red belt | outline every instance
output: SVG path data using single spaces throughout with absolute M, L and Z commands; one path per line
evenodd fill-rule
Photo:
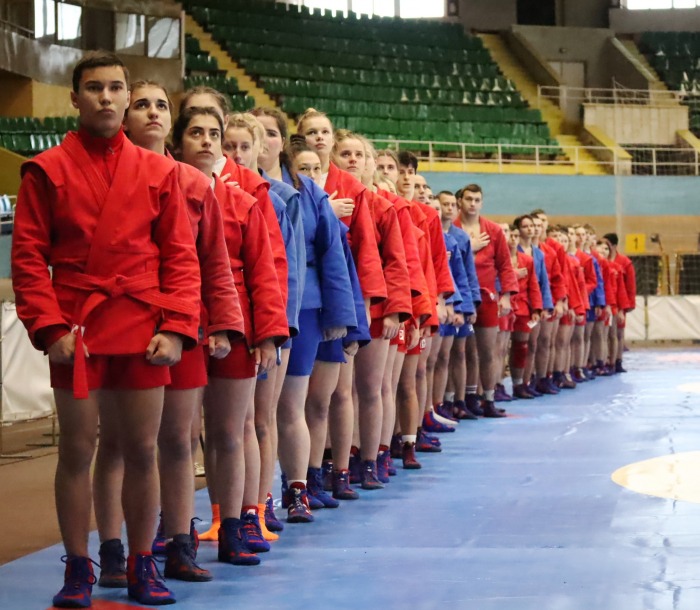
M 74 358 L 74 398 L 87 399 L 89 396 L 83 337 L 83 326 L 89 314 L 108 299 L 124 296 L 167 310 L 185 314 L 198 314 L 201 304 L 160 292 L 160 279 L 157 271 L 150 272 L 130 277 L 118 275 L 110 277 L 99 277 L 55 268 L 53 275 L 54 284 L 66 286 L 91 293 L 85 301 L 76 319 L 74 314 L 73 327 L 76 331 L 76 342 Z

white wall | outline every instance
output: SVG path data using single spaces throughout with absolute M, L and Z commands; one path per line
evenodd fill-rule
M 687 106 L 665 107 L 653 107 L 637 105 L 584 104 L 584 126 L 595 126 L 601 129 L 610 137 L 619 144 L 643 144 L 676 145 L 676 131 L 688 129 L 688 110 Z
M 647 31 L 700 31 L 700 8 L 690 9 L 644 10 L 610 9 L 609 13 L 610 19 L 610 27 L 618 33 L 639 33 Z
M 576 28 L 572 27 L 564 28 L 537 26 L 514 26 L 512 30 L 523 36 L 538 52 L 546 60 L 552 62 L 586 62 L 586 87 L 609 88 L 612 82 L 612 74 L 609 59 L 609 40 L 615 35 L 611 29 L 591 28 Z

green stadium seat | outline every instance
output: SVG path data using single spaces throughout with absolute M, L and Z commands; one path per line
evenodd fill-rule
M 545 127 L 539 112 L 530 110 L 511 81 L 503 77 L 480 38 L 467 35 L 459 24 L 408 20 L 397 18 L 344 18 L 342 14 L 252 0 L 185 0 L 185 8 L 246 70 L 268 94 L 279 97 L 285 111 L 294 116 L 311 106 L 327 111 L 339 127 L 343 125 L 373 135 L 420 140 L 496 141 L 509 148 L 530 138 L 549 137 L 549 132 L 540 132 L 538 125 Z M 206 82 L 233 97 L 233 102 L 244 108 L 249 103 L 234 80 L 221 79 L 216 60 L 202 52 L 196 39 L 188 36 L 185 43 L 189 85 L 203 73 L 211 76 Z M 664 42 L 680 52 L 671 55 L 689 76 L 685 78 L 689 92 L 693 86 L 691 55 L 695 37 L 682 37 L 680 43 Z M 516 136 L 516 128 L 531 124 L 534 129 Z

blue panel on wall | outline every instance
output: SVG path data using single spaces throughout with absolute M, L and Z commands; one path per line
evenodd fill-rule
M 485 191 L 485 214 L 500 214 L 517 215 L 539 207 L 554 215 L 608 216 L 616 214 L 616 200 L 620 197 L 623 215 L 632 216 L 661 215 L 700 215 L 700 197 L 698 191 L 700 180 L 696 177 L 625 177 L 603 176 L 559 176 L 480 174 L 441 172 L 422 172 L 434 193 L 444 190 L 454 191 L 470 183 L 478 183 Z

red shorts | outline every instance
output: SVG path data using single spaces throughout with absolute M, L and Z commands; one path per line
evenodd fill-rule
M 573 326 L 575 323 L 575 318 L 572 322 L 567 312 L 560 320 L 560 325 L 567 326 Z
M 239 340 L 231 343 L 231 352 L 223 359 L 210 358 L 208 370 L 210 376 L 219 378 L 232 379 L 245 379 L 256 377 L 257 373 L 257 368 L 254 356 L 249 350 L 245 341 Z
M 505 332 L 513 332 L 516 318 L 515 314 L 512 312 L 506 316 L 498 317 L 498 326 L 500 331 Z
M 426 349 L 427 343 L 426 338 L 421 338 L 418 343 L 416 347 L 411 350 L 406 351 L 406 355 L 419 355 Z
M 205 387 L 208 382 L 207 372 L 209 355 L 208 352 L 208 345 L 204 346 L 199 345 L 195 349 L 188 351 L 183 351 L 181 359 L 179 363 L 170 368 L 171 383 L 167 388 L 171 390 L 187 390 Z
M 383 322 L 383 318 L 372 319 L 370 326 L 370 337 L 373 339 L 378 339 L 382 337 L 384 328 Z
M 516 332 L 528 333 L 529 335 L 532 331 L 532 327 L 528 324 L 531 320 L 531 315 L 516 315 L 513 327 L 513 331 Z
M 395 338 L 390 341 L 390 345 L 398 345 L 398 351 L 405 353 L 405 345 L 406 347 L 405 339 L 406 335 L 405 326 L 400 326 L 399 332 Z
M 88 387 L 90 391 L 100 389 L 127 390 L 135 390 L 150 389 L 169 385 L 171 380 L 169 367 L 151 365 L 142 353 L 134 355 L 91 355 L 86 361 Z M 50 362 L 50 371 L 51 387 L 55 389 L 73 390 L 73 365 L 58 364 Z
M 584 315 L 582 322 L 576 322 L 576 324 L 574 324 L 578 327 L 585 327 L 587 322 L 587 310 L 586 313 Z
M 499 327 L 498 304 L 498 300 L 484 300 L 477 309 L 477 318 L 474 327 L 491 328 Z

